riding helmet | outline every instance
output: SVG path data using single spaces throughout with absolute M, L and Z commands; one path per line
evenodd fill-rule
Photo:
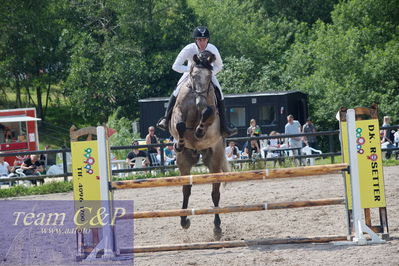
M 208 31 L 207 27 L 203 26 L 199 26 L 195 28 L 193 32 L 193 38 L 209 38 L 210 36 L 209 29 Z

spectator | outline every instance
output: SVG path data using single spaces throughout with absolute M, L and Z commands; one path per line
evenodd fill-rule
M 3 177 L 7 177 L 10 173 L 12 170 L 9 164 L 5 161 L 5 157 L 4 157 L 1 152 L 0 155 L 0 178 Z
M 389 138 L 387 138 L 385 130 L 380 130 L 380 138 L 381 148 L 384 149 L 394 148 L 395 147 L 392 142 Z M 386 151 L 385 159 L 390 159 L 392 152 L 390 151 Z
M 11 130 L 9 129 L 11 128 L 5 127 L 4 130 L 4 135 L 5 143 L 9 143 L 12 142 L 13 138 L 13 134 Z
M 44 165 L 44 169 L 46 170 L 53 165 L 56 165 L 56 153 L 51 153 L 47 154 L 41 154 L 40 157 L 40 162 Z M 45 148 L 45 150 L 47 150 L 51 149 L 51 147 L 50 145 L 46 145 Z
M 278 158 L 278 161 L 280 166 L 283 164 L 284 160 L 283 156 L 282 155 L 284 152 L 280 150 L 278 150 L 284 142 L 284 141 L 279 138 L 273 138 L 268 140 L 268 147 L 261 151 L 264 152 L 265 152 L 265 158 Z M 277 136 L 281 134 L 275 131 L 271 131 L 273 132 L 270 132 L 270 136 Z M 276 160 L 274 160 L 274 166 L 276 166 Z
M 294 120 L 294 116 L 290 114 L 290 115 L 287 116 L 287 123 L 285 126 L 285 134 L 300 134 L 302 130 L 301 129 L 301 124 L 296 120 Z M 290 148 L 299 148 L 293 150 L 293 155 L 295 156 L 299 155 L 299 149 L 302 148 L 302 142 L 301 137 L 292 137 L 288 139 L 288 144 Z
M 29 176 L 30 175 L 40 175 L 40 172 L 43 172 L 43 165 L 39 160 L 39 155 L 33 154 L 31 156 L 22 163 L 21 168 L 22 169 L 24 174 Z M 37 185 L 37 181 L 42 184 L 44 183 L 44 179 L 38 179 L 36 180 L 32 180 L 32 184 L 33 184 Z
M 0 144 L 6 143 L 5 142 L 5 134 L 4 136 L 5 132 L 5 126 L 1 124 L 0 125 Z
M 255 119 L 251 119 L 250 122 L 250 124 L 247 130 L 247 136 L 250 137 L 254 137 L 259 136 L 261 135 L 261 131 L 260 127 L 256 124 L 256 120 Z M 255 145 L 256 145 L 258 150 L 260 150 L 260 144 L 258 140 Z M 243 150 L 245 150 L 245 148 L 249 145 L 248 143 L 250 142 L 246 142 L 244 145 L 244 149 Z
M 126 159 L 126 163 L 131 167 L 129 168 L 134 168 L 135 164 L 134 160 L 133 159 L 138 157 L 142 157 L 147 158 L 147 155 L 145 151 L 141 151 L 136 147 L 135 147 L 128 153 Z M 139 144 L 139 142 L 137 141 L 133 141 L 132 144 L 134 146 L 138 146 Z M 149 163 L 148 162 L 148 159 L 147 159 L 145 164 Z
M 255 157 L 258 156 L 260 154 L 260 150 L 258 144 L 256 140 L 251 140 L 249 145 L 245 148 L 245 153 L 248 154 L 249 159 L 250 157 L 251 159 L 253 155 Z
M 396 147 L 399 147 L 399 127 L 396 132 L 394 134 L 394 143 Z M 398 160 L 399 158 L 399 152 L 397 149 L 395 152 L 395 159 Z
M 239 158 L 239 150 L 237 146 L 236 146 L 234 141 L 230 141 L 228 145 L 225 149 L 225 151 L 226 157 L 228 161 L 234 160 Z
M 159 154 L 159 147 L 149 147 L 148 150 L 148 155 L 149 161 L 151 166 L 157 165 L 160 163 L 154 160 L 158 160 L 156 159 L 156 155 Z M 146 144 L 156 144 L 160 142 L 155 134 L 155 128 L 152 126 L 151 125 L 148 129 L 148 133 L 145 139 L 146 140 Z
M 303 133 L 315 133 L 316 131 L 316 129 L 312 122 L 312 120 L 309 116 L 304 126 L 303 127 Z M 304 136 L 304 142 L 306 145 L 315 149 L 317 149 L 317 141 L 316 136 Z
M 396 132 L 394 134 L 394 142 L 396 147 L 399 147 L 399 127 Z
M 393 137 L 394 131 L 393 132 L 390 130 L 386 129 L 382 131 L 384 132 L 384 137 L 388 140 L 393 144 L 394 140 L 394 135 Z M 389 116 L 384 116 L 383 119 L 383 123 L 382 127 L 389 127 L 391 122 L 391 117 Z
M 174 165 L 176 160 L 176 153 L 173 145 L 169 145 L 171 146 L 166 146 L 164 149 L 164 154 L 165 164 L 168 165 Z
M 250 122 L 250 124 L 247 130 L 247 135 L 248 137 L 259 136 L 261 134 L 261 130 L 259 126 L 259 125 L 256 124 L 256 120 L 255 119 L 251 119 Z

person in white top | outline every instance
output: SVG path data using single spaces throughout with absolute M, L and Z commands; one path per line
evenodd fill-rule
M 240 158 L 239 157 L 239 150 L 237 146 L 235 146 L 235 142 L 234 141 L 230 141 L 228 145 L 225 149 L 226 159 L 229 161 Z
M 397 129 L 397 130 L 394 134 L 394 142 L 397 148 L 398 146 L 399 148 L 399 129 Z
M 11 169 L 10 165 L 6 162 L 4 157 L 3 157 L 1 153 L 0 156 L 0 177 L 7 177 L 9 174 L 11 170 Z
M 168 126 L 174 105 L 181 86 L 188 77 L 191 65 L 194 63 L 193 56 L 203 51 L 207 50 L 215 55 L 216 59 L 212 64 L 213 68 L 212 83 L 217 88 L 215 92 L 218 102 L 217 106 L 219 111 L 221 130 L 225 136 L 231 136 L 237 134 L 237 128 L 230 128 L 227 123 L 225 116 L 225 110 L 223 93 L 222 93 L 220 85 L 216 77 L 217 73 L 223 69 L 223 63 L 218 50 L 214 45 L 209 43 L 210 32 L 205 26 L 199 26 L 194 29 L 193 34 L 194 43 L 189 44 L 182 49 L 178 55 L 172 67 L 173 70 L 183 74 L 169 100 L 167 109 L 164 116 L 157 122 L 157 127 L 164 131 L 168 130 Z M 187 65 L 184 64 L 187 60 Z

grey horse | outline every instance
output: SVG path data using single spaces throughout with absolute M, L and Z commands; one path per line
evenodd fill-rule
M 215 60 L 215 56 L 209 51 L 204 51 L 199 54 L 195 55 L 193 59 L 195 63 L 191 67 L 189 77 L 182 86 L 178 95 L 173 111 L 169 126 L 171 134 L 177 141 L 175 147 L 177 154 L 177 164 L 181 175 L 189 175 L 192 168 L 199 160 L 201 154 L 204 165 L 208 168 L 211 173 L 225 172 L 229 171 L 229 166 L 225 157 L 224 137 L 221 135 L 219 117 L 216 104 L 215 88 L 211 81 L 212 75 L 212 67 L 211 63 Z M 220 193 L 220 183 L 213 183 L 211 196 L 215 207 L 219 207 Z M 220 238 L 222 233 L 220 215 L 215 213 L 214 224 L 214 229 L 215 237 Z M 191 185 L 185 185 L 183 188 L 183 203 L 182 208 L 187 210 L 191 189 Z M 185 216 L 181 216 L 181 226 L 186 229 L 190 227 L 190 220 Z

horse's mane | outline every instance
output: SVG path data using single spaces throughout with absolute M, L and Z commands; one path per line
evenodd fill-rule
M 213 66 L 211 64 L 215 59 L 215 55 L 209 51 L 208 50 L 204 50 L 206 51 L 203 51 L 194 56 L 194 60 L 196 64 L 195 66 L 198 67 L 202 67 L 212 71 L 213 70 Z

